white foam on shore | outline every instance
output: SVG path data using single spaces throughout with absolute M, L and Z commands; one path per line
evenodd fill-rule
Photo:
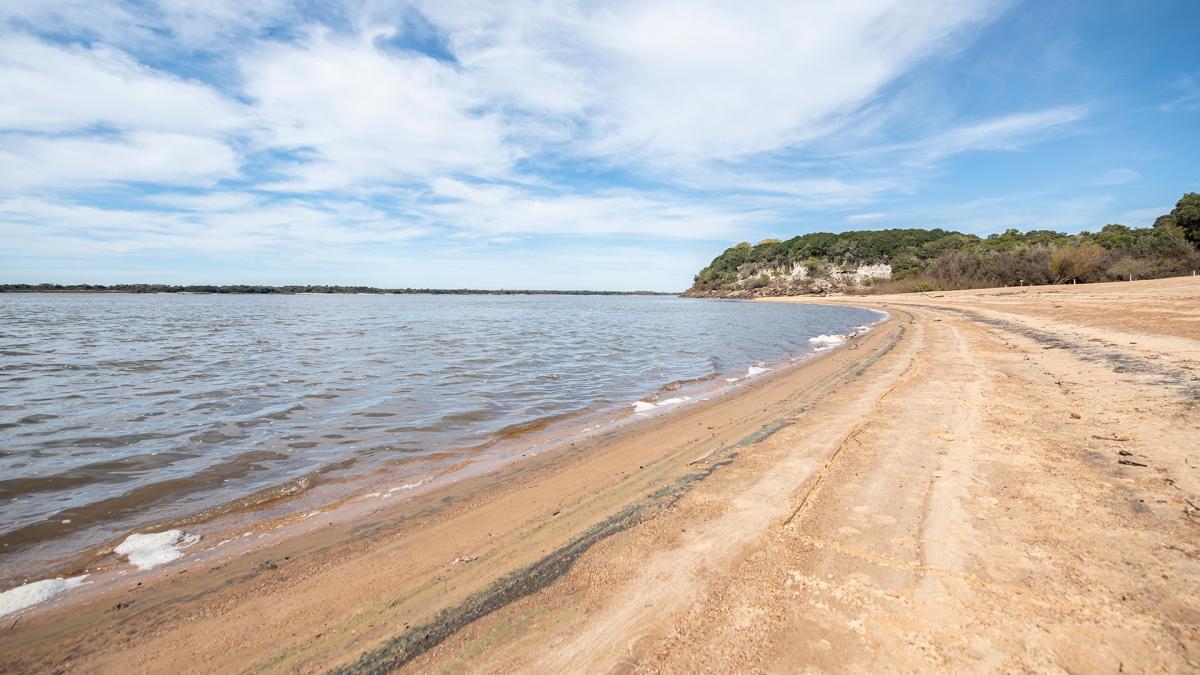
M 4 592 L 0 594 L 0 617 L 38 604 L 47 600 L 62 592 L 81 585 L 89 575 L 84 574 L 75 577 L 67 578 L 60 577 L 31 582 Z
M 398 492 L 414 489 L 432 481 L 432 478 L 424 478 L 415 482 L 396 486 L 389 489 L 383 494 L 382 499 L 388 499 Z
M 658 402 L 638 401 L 633 404 L 635 413 L 646 413 L 657 408 L 668 407 L 684 403 L 693 399 L 689 395 L 682 397 L 675 397 L 666 399 Z
M 748 367 L 747 377 L 752 377 L 754 376 L 770 370 L 771 369 L 763 366 L 752 365 Z
M 809 339 L 809 343 L 826 346 L 834 346 L 845 342 L 846 338 L 844 335 L 820 335 Z
M 193 545 L 200 540 L 200 535 L 184 533 L 176 529 L 157 533 L 129 535 L 121 544 L 114 548 L 114 552 L 127 557 L 130 563 L 140 570 L 147 570 L 175 560 L 183 556 L 183 549 Z

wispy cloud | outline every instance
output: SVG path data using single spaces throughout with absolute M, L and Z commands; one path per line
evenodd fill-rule
M 863 152 L 899 154 L 910 164 L 928 165 L 958 154 L 973 151 L 1012 151 L 1041 142 L 1062 133 L 1063 129 L 1086 118 L 1088 114 L 1087 106 L 1059 106 L 1043 110 L 1010 114 L 950 128 L 939 133 L 914 141 L 872 148 Z
M 870 212 L 866 213 L 859 213 L 850 215 L 846 217 L 846 220 L 852 222 L 859 222 L 876 221 L 885 219 L 888 217 L 888 213 L 879 212 Z
M 1095 185 L 1104 187 L 1130 184 L 1142 180 L 1142 175 L 1138 172 L 1134 170 L 1126 168 L 1110 169 L 1105 172 L 1095 181 Z
M 936 201 L 913 206 L 898 211 L 893 215 L 902 222 L 918 222 L 930 227 L 941 227 L 979 234 L 985 234 L 1008 228 L 1026 229 L 1049 229 L 1064 232 L 1076 232 L 1087 229 L 1094 230 L 1114 217 L 1115 198 L 1107 195 L 1067 196 L 1053 190 L 1002 194 L 981 198 L 957 201 Z M 1146 226 L 1148 222 L 1130 222 L 1131 225 Z
M 90 128 L 101 125 L 123 130 L 157 131 L 205 135 L 215 135 L 232 130 L 248 122 L 247 110 L 235 100 L 205 85 L 146 66 L 118 48 L 100 44 L 91 47 L 55 45 L 20 33 L 6 32 L 0 42 L 0 79 L 5 91 L 4 101 L 0 106 L 0 128 L 32 132 L 59 132 Z
M 1173 86 L 1175 97 L 1158 106 L 1162 112 L 1192 111 L 1200 110 L 1200 81 L 1190 75 L 1185 75 L 1176 80 Z
M 334 250 L 399 244 L 430 233 L 422 227 L 396 221 L 386 213 L 361 204 L 333 201 L 324 203 L 283 201 L 265 203 L 247 199 L 248 206 L 192 212 L 172 211 L 161 209 L 118 209 L 33 198 L 0 199 L 0 252 L 9 255 L 39 255 L 52 251 L 57 255 L 151 253 L 234 254 L 296 256 L 306 253 L 327 254 Z
M 89 187 L 117 182 L 134 182 L 174 185 L 206 186 L 238 175 L 240 163 L 236 154 L 226 143 L 203 136 L 145 131 L 140 131 L 113 137 L 11 137 L 0 150 L 0 194 L 27 191 L 31 189 Z
M 445 199 L 427 207 L 424 211 L 446 227 L 487 235 L 521 234 L 613 235 L 690 239 L 716 239 L 737 235 L 740 225 L 748 223 L 746 215 L 730 209 L 682 199 L 676 196 L 620 190 L 591 195 L 545 194 L 508 186 L 488 185 L 470 185 L 451 179 L 440 179 L 433 184 L 433 194 Z

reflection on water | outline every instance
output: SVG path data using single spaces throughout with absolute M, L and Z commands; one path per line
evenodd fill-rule
M 241 500 L 258 491 L 301 491 L 322 472 L 354 473 L 398 458 L 471 451 L 581 411 L 623 407 L 673 383 L 723 375 L 807 351 L 810 336 L 843 332 L 879 317 L 869 311 L 836 307 L 621 296 L 243 296 L 0 294 L 0 556 L 55 543 L 77 551 L 143 524 Z

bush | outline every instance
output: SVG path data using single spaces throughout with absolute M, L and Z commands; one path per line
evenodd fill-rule
M 809 277 L 818 278 L 826 278 L 830 276 L 832 272 L 832 265 L 824 260 L 813 258 L 809 258 L 803 263 Z
M 1144 279 L 1153 277 L 1155 272 L 1155 266 L 1150 261 L 1143 259 L 1139 259 L 1128 256 L 1124 256 L 1109 266 L 1108 271 L 1110 277 L 1115 277 L 1118 279 Z
M 745 289 L 753 290 L 767 286 L 770 282 L 770 279 L 765 273 L 748 280 L 745 285 Z
M 1105 249 L 1095 244 L 1088 244 L 1080 246 L 1065 246 L 1054 249 L 1051 255 L 1049 267 L 1053 283 L 1058 284 L 1073 280 L 1084 281 L 1097 281 L 1101 279 L 1107 256 Z

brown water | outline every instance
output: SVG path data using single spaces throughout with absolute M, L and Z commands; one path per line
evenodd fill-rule
M 319 483 L 414 462 L 425 472 L 572 416 L 598 412 L 629 413 L 640 399 L 683 400 L 689 383 L 745 376 L 751 366 L 776 363 L 811 352 L 814 335 L 844 333 L 879 319 L 879 314 L 853 308 L 629 296 L 276 296 L 0 294 L 0 580 L 13 583 L 86 549 L 152 524 L 302 492 Z

